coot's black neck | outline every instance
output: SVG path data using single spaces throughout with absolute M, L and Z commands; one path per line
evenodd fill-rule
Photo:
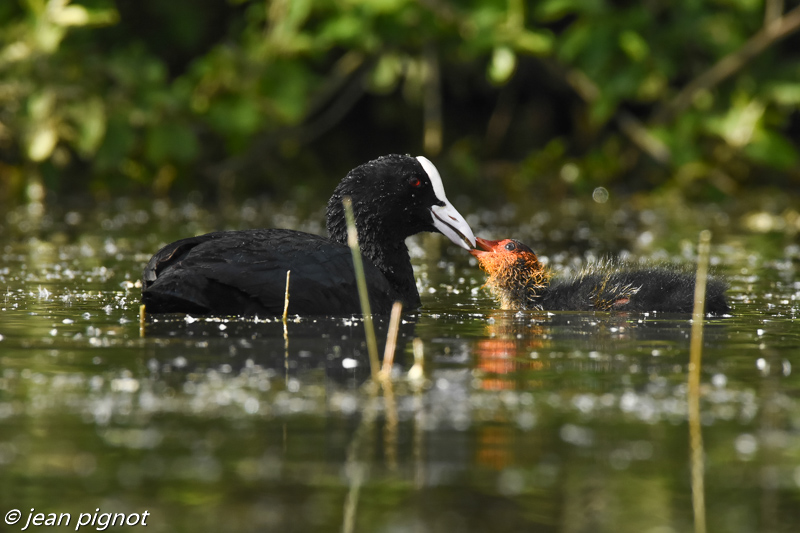
M 403 228 L 385 224 L 384 218 L 373 212 L 369 204 L 354 202 L 354 211 L 360 249 L 363 256 L 374 264 L 383 274 L 396 291 L 406 310 L 418 308 L 421 304 L 405 239 Z M 339 195 L 335 193 L 329 202 L 327 212 L 327 227 L 330 240 L 347 245 L 347 229 L 343 206 Z

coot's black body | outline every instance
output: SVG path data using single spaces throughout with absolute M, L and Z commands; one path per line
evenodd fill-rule
M 695 278 L 693 273 L 676 266 L 666 265 L 643 267 L 638 265 L 608 261 L 589 266 L 576 276 L 565 279 L 553 279 L 532 250 L 521 242 L 511 239 L 493 241 L 477 238 L 477 244 L 483 249 L 470 251 L 489 275 L 486 285 L 499 301 L 503 309 L 519 310 L 530 309 L 560 311 L 615 311 L 692 313 L 694 304 Z M 731 312 L 725 296 L 726 282 L 712 276 L 707 279 L 705 305 L 705 313 L 721 315 Z
M 342 314 L 330 311 L 357 312 L 360 306 L 350 249 L 317 235 L 282 229 L 254 229 L 252 230 L 217 232 L 178 241 L 162 249 L 150 262 L 158 284 L 153 283 L 144 289 L 143 298 L 148 312 L 182 312 L 194 314 L 253 315 L 280 315 L 283 311 L 285 296 L 286 271 L 290 270 L 290 314 Z M 372 263 L 365 260 L 365 275 L 370 282 L 369 289 L 373 313 L 389 313 L 393 301 L 403 299 Z
M 362 165 L 351 171 L 336 188 L 327 208 L 328 239 L 308 233 L 282 229 L 261 229 L 219 232 L 183 239 L 167 245 L 153 256 L 144 270 L 142 300 L 148 313 L 182 312 L 200 314 L 275 315 L 283 312 L 287 270 L 291 270 L 288 313 L 304 315 L 347 315 L 361 313 L 350 249 L 346 246 L 347 234 L 342 198 L 348 196 L 352 201 L 373 313 L 389 313 L 394 300 L 402 301 L 406 309 L 419 307 L 420 302 L 405 241 L 408 236 L 424 231 L 445 233 L 453 242 L 467 249 L 474 244 L 474 237 L 467 223 L 446 198 L 438 171 L 427 159 L 391 154 Z

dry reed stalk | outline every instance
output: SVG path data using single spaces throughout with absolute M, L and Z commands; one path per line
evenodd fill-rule
M 694 533 L 706 533 L 706 523 L 704 493 L 704 475 L 703 444 L 700 415 L 700 377 L 702 353 L 704 312 L 710 248 L 711 231 L 705 230 L 700 233 L 698 252 L 698 262 L 695 286 L 694 304 L 690 345 L 690 357 L 688 381 L 688 411 L 691 459 L 690 458 L 693 511 L 694 515 Z
M 345 212 L 348 234 L 348 244 L 352 253 L 353 260 L 364 324 L 372 378 L 378 380 L 379 369 L 380 363 L 378 359 L 378 352 L 367 287 L 362 258 L 358 241 L 358 237 L 352 207 L 352 200 L 348 197 L 344 197 L 342 200 Z

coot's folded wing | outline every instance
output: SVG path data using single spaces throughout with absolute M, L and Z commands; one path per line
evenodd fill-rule
M 173 312 L 264 315 L 277 315 L 283 313 L 286 272 L 291 269 L 289 307 L 289 314 L 314 315 L 334 315 L 361 313 L 350 249 L 314 234 L 278 229 L 212 233 L 178 241 L 167 246 L 153 257 L 144 271 L 143 300 L 149 312 Z M 365 259 L 365 269 L 373 312 L 387 314 L 397 296 L 381 272 Z

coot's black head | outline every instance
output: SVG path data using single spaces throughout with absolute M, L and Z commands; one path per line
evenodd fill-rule
M 369 253 L 369 248 L 385 246 L 390 247 L 398 246 L 407 237 L 423 231 L 443 233 L 456 244 L 468 250 L 475 246 L 475 238 L 468 224 L 447 199 L 441 178 L 435 166 L 424 157 L 413 157 L 406 155 L 387 155 L 359 166 L 351 171 L 337 186 L 327 206 L 327 228 L 332 240 L 343 243 L 347 242 L 347 235 L 342 198 L 348 195 L 352 200 L 359 240 L 363 251 Z

